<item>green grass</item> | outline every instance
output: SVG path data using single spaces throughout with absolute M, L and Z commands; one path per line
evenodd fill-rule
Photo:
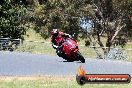
M 32 25 L 31 29 L 28 30 L 26 35 L 24 37 L 26 41 L 23 42 L 22 46 L 17 49 L 17 51 L 29 52 L 37 54 L 43 54 L 56 55 L 55 52 L 56 51 L 52 48 L 50 38 L 46 40 L 43 39 L 39 34 L 32 30 L 32 29 L 34 26 Z M 78 42 L 79 47 L 80 51 L 84 57 L 92 58 L 96 58 L 97 56 L 95 50 L 92 48 L 90 48 L 83 45 L 85 45 L 85 41 L 84 40 L 80 40 L 82 41 Z M 132 50 L 130 51 L 126 51 L 129 57 L 128 60 L 131 61 L 132 61 L 132 55 L 131 57 L 132 53 Z M 128 43 L 124 48 L 125 49 L 132 49 L 132 44 L 132 43 Z M 103 50 L 100 48 L 98 49 L 99 53 L 103 55 Z M 37 42 L 26 42 L 28 41 L 39 41 Z M 104 39 L 102 39 L 102 41 L 107 41 Z M 44 42 L 45 43 L 40 43 L 40 42 Z
M 49 54 L 54 55 L 55 53 L 55 51 L 52 47 L 50 43 L 44 43 L 30 42 L 24 42 L 22 46 L 17 49 L 17 51 L 28 52 L 34 53 L 37 54 Z
M 75 77 L 53 77 L 49 76 L 51 77 L 38 77 L 35 79 L 33 78 L 32 80 L 31 78 L 29 79 L 27 78 L 26 80 L 22 78 L 21 77 L 21 81 L 18 76 L 18 78 L 12 78 L 9 80 L 0 80 L 0 88 L 132 88 L 132 83 L 126 84 L 86 84 L 82 86 L 78 85 L 75 79 Z
M 48 40 L 46 41 L 44 42 L 46 43 L 33 42 L 24 42 L 22 46 L 17 49 L 17 51 L 28 52 L 38 54 L 43 54 L 56 55 L 55 51 L 52 47 L 52 44 L 51 46 L 50 40 Z M 92 58 L 96 58 L 97 56 L 95 50 L 92 48 L 87 47 L 83 45 L 83 47 L 80 43 L 79 45 L 79 49 L 81 50 L 79 50 L 82 54 L 84 57 Z M 132 61 L 132 57 L 131 54 L 132 56 L 132 51 L 126 51 L 126 52 L 128 56 L 128 61 Z M 132 48 L 130 48 L 132 45 L 126 45 L 125 49 L 132 49 Z M 100 54 L 103 54 L 103 52 L 101 48 L 98 49 L 98 50 Z M 49 42 L 48 44 L 47 42 L 48 42 Z
M 46 40 L 45 40 L 37 33 L 33 30 L 34 26 L 35 25 L 31 25 L 30 30 L 29 28 L 25 36 L 24 37 L 25 41 L 23 42 L 22 46 L 20 46 L 17 50 L 17 51 L 28 52 L 34 53 L 37 54 L 47 54 L 54 55 L 56 54 L 54 49 L 52 47 L 50 41 L 51 43 L 50 38 Z M 94 50 L 95 49 L 89 48 L 84 46 L 85 42 L 84 40 L 80 40 L 82 41 L 78 42 L 80 51 L 81 52 L 83 56 L 87 57 L 96 58 L 96 54 Z M 25 42 L 27 41 L 40 41 L 38 42 Z M 39 43 L 41 42 L 50 42 L 48 43 Z M 102 52 L 101 48 L 100 51 Z

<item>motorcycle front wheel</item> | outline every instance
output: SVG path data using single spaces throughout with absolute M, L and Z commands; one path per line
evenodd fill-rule
M 83 63 L 85 63 L 85 59 L 84 58 L 78 50 L 76 53 L 77 59 L 78 59 Z

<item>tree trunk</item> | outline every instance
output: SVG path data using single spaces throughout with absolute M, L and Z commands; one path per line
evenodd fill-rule
M 100 48 L 101 46 L 104 52 L 104 46 L 101 40 L 100 41 L 100 36 L 98 32 L 97 33 L 97 37 L 98 43 L 100 46 Z

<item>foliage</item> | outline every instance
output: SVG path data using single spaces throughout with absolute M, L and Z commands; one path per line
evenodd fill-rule
M 93 30 L 92 36 L 94 36 L 94 38 L 98 38 L 96 40 L 98 44 L 102 47 L 106 47 L 105 46 L 101 40 L 101 38 L 102 36 L 107 37 L 106 46 L 107 47 L 111 47 L 113 45 L 119 45 L 124 46 L 127 41 L 130 40 L 131 40 L 132 30 L 131 31 L 132 23 L 131 17 L 132 11 L 131 12 L 132 6 L 132 0 L 92 0 L 92 1 L 88 3 L 93 6 L 94 15 L 93 13 L 91 16 L 87 15 L 84 17 L 91 21 Z M 109 49 L 110 51 L 110 48 Z
M 25 12 L 24 8 L 21 2 L 21 1 L 16 2 L 13 0 L 1 0 L 0 9 L 0 37 L 16 38 L 22 38 L 22 35 L 24 35 L 26 30 L 24 28 L 21 22 L 21 19 Z
M 79 8 L 76 6 L 74 6 L 74 2 L 72 2 L 72 3 L 68 1 L 67 3 L 65 0 L 49 0 L 45 1 L 41 0 L 42 1 L 44 2 L 39 2 L 40 4 L 34 6 L 34 8 L 32 10 L 33 15 L 32 16 L 33 21 L 29 20 L 29 21 L 33 23 L 35 22 L 36 27 L 35 28 L 36 32 L 39 32 L 44 38 L 48 38 L 50 35 L 51 30 L 54 28 L 58 28 L 62 31 L 66 32 L 72 35 L 75 33 L 74 38 L 77 39 L 79 34 L 81 33 L 80 30 L 80 21 L 79 17 L 76 17 L 76 9 L 73 8 Z M 34 0 L 34 2 L 36 1 L 38 3 L 37 1 L 38 0 Z
M 108 54 L 106 58 L 108 59 L 112 59 L 123 60 L 127 60 L 128 58 L 127 53 L 121 49 L 119 48 L 113 48 L 115 49 L 111 49 L 111 50 Z
M 35 30 L 41 34 L 44 38 L 48 38 L 46 37 L 50 36 L 50 32 L 52 29 L 53 28 L 58 28 L 72 35 L 75 33 L 75 40 L 78 37 L 84 38 L 90 35 L 80 35 L 81 32 L 82 34 L 82 27 L 80 27 L 81 24 L 85 24 L 86 21 L 87 23 L 88 21 L 91 26 L 92 24 L 92 32 L 89 34 L 92 34 L 93 38 L 97 38 L 97 40 L 96 40 L 101 47 L 105 47 L 104 46 L 100 38 L 100 37 L 104 36 L 107 37 L 106 46 L 109 47 L 110 47 L 115 44 L 124 46 L 127 41 L 131 39 L 132 32 L 131 28 L 132 24 L 131 14 L 132 14 L 131 8 L 132 10 L 132 1 L 130 0 L 66 0 L 68 1 L 62 0 L 38 0 L 38 4 L 37 7 L 35 7 L 33 11 L 35 11 L 34 16 L 36 26 Z M 85 22 L 80 23 L 82 19 L 80 18 L 84 18 Z M 36 1 L 37 3 L 37 0 L 34 0 L 34 2 Z
M 87 38 L 88 40 L 86 45 L 88 45 L 92 42 L 94 41 L 98 43 L 101 47 L 106 47 L 104 46 L 109 47 L 109 51 L 112 45 L 122 45 L 122 48 L 126 43 L 127 41 L 131 40 L 132 34 L 132 29 L 131 31 L 132 25 L 132 16 L 131 18 L 132 10 L 132 0 L 19 0 L 21 1 L 15 0 L 4 0 L 3 5 L 2 3 L 0 9 L 1 14 L 0 18 L 1 22 L 0 23 L 1 33 L 1 37 L 3 37 L 20 38 L 25 32 L 23 25 L 23 24 L 27 24 L 26 25 L 31 23 L 36 25 L 35 26 L 34 28 L 38 34 L 39 32 L 41 36 L 46 39 L 50 36 L 50 31 L 54 28 L 59 28 L 59 29 L 72 35 L 75 33 L 74 38 L 75 39 L 77 40 L 81 38 Z M 80 26 L 83 24 L 88 24 L 86 23 L 91 24 L 84 31 L 84 28 Z M 103 37 L 107 38 L 105 44 L 102 42 L 101 37 Z M 26 14 L 24 8 L 24 7 L 26 7 Z M 103 48 L 102 49 L 105 51 L 105 49 Z M 85 20 L 84 22 L 81 20 Z M 92 31 L 87 31 L 90 30 Z

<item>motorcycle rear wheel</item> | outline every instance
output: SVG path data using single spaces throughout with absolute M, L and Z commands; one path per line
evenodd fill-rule
M 78 59 L 83 63 L 85 63 L 85 59 L 84 58 L 78 50 L 76 54 L 77 58 Z

